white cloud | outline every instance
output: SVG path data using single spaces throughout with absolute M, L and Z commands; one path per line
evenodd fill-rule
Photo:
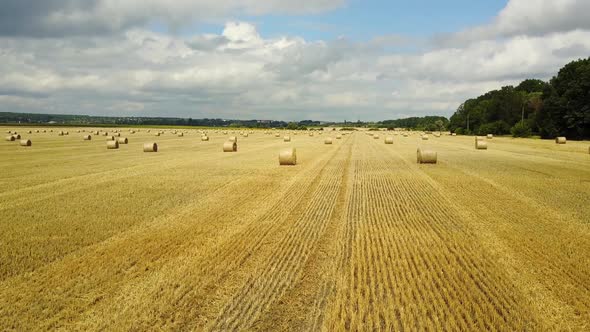
M 296 1 L 286 0 L 170 0 L 45 0 L 41 1 L 21 0 L 4 0 L 0 12 L 0 35 L 16 35 L 40 37 L 55 36 L 110 34 L 130 28 L 143 26 L 153 22 L 160 22 L 174 28 L 197 22 L 217 22 L 238 15 L 293 14 L 314 14 L 334 9 L 344 5 L 344 0 L 300 0 Z
M 443 45 L 452 45 L 463 44 L 485 39 L 494 39 L 500 37 L 511 37 L 519 35 L 536 36 L 560 32 L 565 32 L 582 29 L 590 30 L 590 1 L 586 0 L 509 0 L 507 4 L 494 19 L 490 24 L 474 27 L 457 33 L 453 33 L 445 36 L 439 36 L 439 42 Z
M 496 21 L 493 36 L 500 34 L 502 38 L 474 39 L 458 44 L 410 53 L 404 48 L 410 40 L 394 35 L 378 36 L 366 42 L 356 42 L 345 39 L 312 41 L 296 36 L 262 37 L 252 23 L 229 21 L 219 34 L 199 34 L 187 37 L 158 33 L 142 28 L 126 28 L 122 33 L 42 39 L 4 36 L 0 38 L 0 111 L 21 111 L 121 115 L 247 118 L 343 120 L 376 120 L 410 115 L 451 114 L 464 100 L 504 85 L 515 84 L 526 78 L 548 79 L 567 62 L 590 54 L 590 29 L 576 23 L 573 28 L 557 23 L 543 29 L 509 27 L 510 17 L 522 10 L 518 1 L 512 0 Z M 230 1 L 179 1 L 160 15 L 183 19 L 173 12 L 189 11 L 186 6 L 211 6 L 224 12 Z M 283 1 L 266 2 L 242 1 L 236 10 L 256 12 L 292 10 L 290 3 Z M 94 4 L 125 14 L 140 3 L 134 1 L 122 3 L 99 1 Z M 552 7 L 553 15 L 570 15 L 571 8 L 583 9 L 570 1 L 560 1 L 559 10 Z M 326 1 L 311 9 L 304 6 L 296 10 L 311 10 L 339 2 Z M 538 8 L 530 16 L 531 23 L 544 11 Z M 551 17 L 551 22 L 565 22 L 566 18 Z

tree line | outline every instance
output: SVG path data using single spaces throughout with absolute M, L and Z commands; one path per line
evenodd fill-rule
M 564 136 L 575 139 L 590 139 L 590 58 L 570 62 L 566 65 L 548 82 L 536 79 L 526 79 L 517 86 L 507 86 L 489 92 L 476 98 L 465 101 L 450 118 L 449 129 L 459 134 L 475 134 L 479 135 L 492 134 L 502 135 L 511 134 L 516 137 L 526 137 L 537 134 L 543 138 L 553 138 L 557 136 Z

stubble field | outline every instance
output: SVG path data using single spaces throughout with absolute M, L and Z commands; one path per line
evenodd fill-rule
M 291 143 L 259 131 L 247 137 L 238 136 L 238 152 L 221 152 L 228 135 L 209 131 L 210 141 L 204 143 L 194 129 L 179 137 L 170 133 L 155 137 L 145 129 L 133 134 L 121 131 L 130 141 L 116 150 L 107 150 L 103 135 L 86 142 L 73 128 L 66 137 L 53 132 L 25 134 L 30 128 L 15 128 L 33 143 L 30 148 L 6 141 L 0 142 L 0 330 L 62 330 L 333 331 L 500 330 L 590 330 L 590 156 L 587 142 L 568 141 L 564 146 L 545 140 L 497 138 L 488 141 L 488 150 L 474 150 L 473 137 L 447 136 L 421 141 L 419 136 L 395 136 L 392 146 L 363 133 L 349 134 L 328 146 L 322 140 L 334 133 L 291 135 Z M 429 147 L 438 152 L 438 165 L 416 164 L 416 147 Z M 297 166 L 278 166 L 278 151 L 289 146 L 297 147 Z M 157 153 L 142 153 L 142 144 L 153 141 L 160 145 Z

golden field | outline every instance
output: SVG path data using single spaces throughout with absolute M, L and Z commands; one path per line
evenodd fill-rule
M 121 130 L 130 143 L 108 151 L 103 135 L 86 142 L 73 127 L 65 137 L 56 132 L 34 133 L 37 128 L 1 128 L 3 133 L 11 129 L 32 140 L 32 147 L 21 147 L 18 142 L 0 141 L 0 330 L 52 330 L 341 331 L 489 330 L 494 331 L 588 331 L 590 322 L 590 143 L 569 141 L 563 146 L 547 140 L 496 138 L 488 140 L 488 150 L 475 150 L 473 137 L 444 135 L 423 141 L 417 133 L 408 137 L 394 136 L 394 144 L 384 145 L 385 132 L 377 140 L 359 131 L 325 145 L 323 139 L 336 133 L 291 135 L 291 143 L 258 130 L 247 137 L 238 136 L 238 152 L 225 154 L 221 148 L 228 135 L 209 130 L 210 141 L 201 141 L 197 130 L 187 130 L 183 138 L 168 132 L 157 138 L 145 128 L 134 134 Z M 437 165 L 416 164 L 416 147 L 427 147 L 439 153 Z M 285 147 L 297 148 L 297 166 L 278 166 L 278 152 Z M 159 143 L 158 153 L 144 153 L 141 146 L 149 141 Z

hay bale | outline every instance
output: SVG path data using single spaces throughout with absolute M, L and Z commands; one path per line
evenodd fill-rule
M 394 140 L 392 136 L 387 136 L 385 139 L 385 144 L 393 144 Z
M 566 144 L 567 139 L 565 138 L 567 137 L 556 137 L 555 141 L 557 145 L 558 144 Z
M 119 137 L 117 140 L 119 144 L 128 144 L 128 139 L 124 137 Z
M 244 133 L 243 136 L 244 137 L 249 137 L 249 134 L 248 133 Z
M 342 135 L 341 134 L 337 134 L 336 137 L 336 139 L 342 139 Z
M 15 139 L 16 140 L 20 140 L 21 139 L 21 135 L 19 134 L 14 134 L 16 135 L 12 135 Z
M 437 152 L 430 150 L 426 150 L 419 148 L 418 147 L 417 152 L 417 162 L 420 164 L 426 164 L 424 163 L 431 164 L 436 164 L 437 162 Z
M 324 141 L 324 144 L 332 144 L 333 142 L 332 138 L 330 137 L 326 137 Z
M 20 146 L 28 147 L 32 146 L 32 144 L 31 140 L 27 139 L 24 139 L 20 141 Z
M 132 131 L 131 129 L 130 134 L 135 134 L 136 133 L 133 129 Z
M 28 134 L 32 134 L 32 131 L 30 130 L 29 129 Z
M 201 141 L 209 141 L 209 137 L 207 136 L 202 136 L 201 139 Z
M 156 136 L 160 136 L 160 132 L 157 132 L 153 135 Z
M 440 138 L 441 134 L 439 133 L 434 133 L 433 136 L 439 138 Z
M 456 133 L 452 133 L 451 136 L 457 136 L 457 134 Z
M 291 147 L 280 151 L 279 156 L 279 164 L 282 165 L 296 165 L 296 149 Z
M 479 150 L 487 150 L 487 142 L 482 140 L 476 140 L 475 144 L 475 148 Z
M 424 140 L 428 140 L 429 138 L 430 137 L 426 134 L 425 134 L 421 136 L 421 139 Z
M 233 141 L 225 141 L 223 145 L 223 152 L 237 152 L 237 142 Z
M 402 136 L 404 137 L 408 137 L 408 134 L 407 133 L 403 133 Z
M 184 133 L 180 132 L 180 134 L 179 132 L 177 136 L 179 137 L 183 137 L 184 135 Z
M 92 136 L 90 135 L 87 135 L 83 136 L 83 139 L 86 140 L 91 140 L 92 138 Z
M 99 131 L 94 131 L 94 135 L 99 135 Z
M 379 135 L 374 135 L 373 138 L 375 139 L 379 139 Z
M 290 142 L 291 141 L 291 137 L 289 136 L 284 136 L 283 140 L 285 141 L 283 142 Z
M 157 143 L 153 142 L 149 143 L 144 143 L 143 146 L 143 152 L 158 152 L 158 147 Z
M 313 133 L 309 133 L 309 136 L 312 137 L 315 135 Z
M 108 136 L 108 132 L 105 132 L 101 135 L 105 136 Z
M 7 141 L 14 141 L 16 140 L 14 136 L 12 135 L 8 136 L 6 136 L 5 139 Z
M 61 132 L 58 132 L 58 136 L 64 136 L 64 132 L 63 131 L 59 131 Z
M 80 130 L 78 128 L 77 133 L 80 133 Z
M 119 137 L 121 136 L 121 133 L 117 132 L 118 133 L 114 134 L 114 136 Z
M 39 130 L 34 131 L 37 133 L 39 133 Z
M 12 134 L 12 132 L 13 131 L 9 130 L 5 132 L 8 134 Z
M 113 136 L 107 136 L 106 139 L 108 141 L 114 141 L 115 139 L 115 137 Z
M 118 141 L 113 140 L 111 141 L 107 141 L 107 149 L 117 149 L 119 148 L 119 144 Z
M 489 139 L 493 139 L 493 134 L 487 134 L 486 138 Z
M 230 137 L 229 137 L 228 141 L 231 142 L 237 143 L 237 138 L 236 136 L 232 136 Z
M 275 137 L 277 137 L 277 138 L 281 136 L 280 133 L 275 133 Z

